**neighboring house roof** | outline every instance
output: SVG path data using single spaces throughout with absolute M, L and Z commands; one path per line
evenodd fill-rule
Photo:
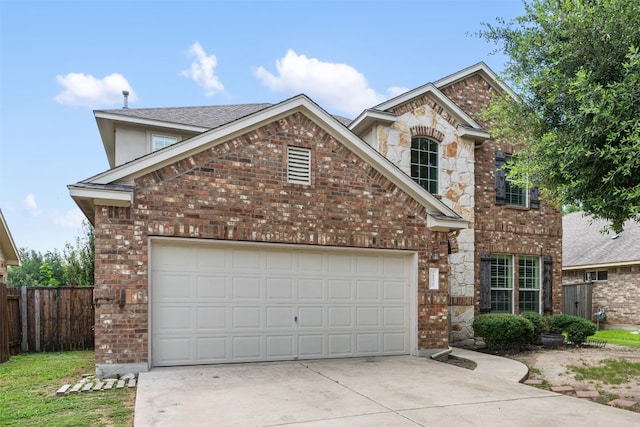
M 615 266 L 640 264 L 640 223 L 629 219 L 624 225 L 624 231 L 617 235 L 610 231 L 604 233 L 600 232 L 607 227 L 608 222 L 603 220 L 593 220 L 580 212 L 575 212 L 563 216 L 563 270 L 571 270 Z
M 20 266 L 21 262 L 18 251 L 12 237 L 1 210 L 0 211 L 0 250 L 4 258 L 7 265 Z
M 133 184 L 134 179 L 231 139 L 296 112 L 301 112 L 307 116 L 403 190 L 424 206 L 429 214 L 427 226 L 435 230 L 463 229 L 468 227 L 468 223 L 437 198 L 425 190 L 378 152 L 350 131 L 336 118 L 328 113 L 304 95 L 299 95 L 288 100 L 265 108 L 187 139 L 114 168 L 83 181 L 69 186 L 70 194 L 88 218 L 92 219 L 96 204 L 106 204 L 121 206 L 129 206 L 133 201 Z

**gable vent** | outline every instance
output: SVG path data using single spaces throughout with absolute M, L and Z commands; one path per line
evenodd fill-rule
M 303 148 L 295 147 L 287 147 L 287 182 L 289 183 L 311 185 L 311 150 Z

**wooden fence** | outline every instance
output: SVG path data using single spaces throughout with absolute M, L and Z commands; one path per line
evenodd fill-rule
M 10 358 L 9 345 L 9 327 L 8 302 L 7 304 L 8 299 L 6 283 L 0 283 L 0 363 L 6 362 Z
M 7 342 L 9 349 L 9 354 L 17 354 L 21 352 L 41 352 L 92 349 L 94 345 L 94 320 L 93 287 L 22 287 L 20 288 L 7 288 L 5 301 L 0 297 L 0 307 L 6 316 Z
M 592 306 L 592 283 L 581 283 L 579 284 L 570 284 L 562 285 L 562 295 L 563 308 L 562 313 L 576 316 L 591 320 L 593 319 Z

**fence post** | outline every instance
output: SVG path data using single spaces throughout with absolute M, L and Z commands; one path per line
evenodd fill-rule
M 21 317 L 21 351 L 25 353 L 28 352 L 28 310 L 27 287 L 23 285 L 20 289 L 21 294 L 20 296 L 19 305 Z
M 35 340 L 35 352 L 40 352 L 40 293 L 40 289 L 34 289 L 34 306 Z

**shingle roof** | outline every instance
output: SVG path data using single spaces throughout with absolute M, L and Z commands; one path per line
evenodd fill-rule
M 195 126 L 211 129 L 233 121 L 274 105 L 270 103 L 257 103 L 255 104 L 244 104 L 209 106 L 183 107 L 160 108 L 121 109 L 99 110 L 95 111 L 116 115 L 120 115 L 126 117 L 153 120 L 163 122 Z M 347 127 L 351 121 L 351 119 L 334 115 L 336 119 Z
M 575 212 L 563 216 L 563 267 L 571 267 L 585 265 L 609 264 L 636 261 L 640 264 L 640 224 L 632 220 L 627 221 L 624 225 L 624 231 L 614 238 L 615 234 L 610 231 L 604 234 L 600 232 L 608 223 L 603 220 L 593 220 L 589 217 L 584 216 L 582 212 Z
M 98 110 L 101 112 L 135 118 L 154 120 L 171 123 L 181 124 L 201 127 L 209 129 L 225 124 L 269 107 L 273 105 L 269 103 L 260 103 L 258 104 L 244 104 L 212 106 L 186 107 L 160 108 L 122 109 L 104 110 Z

